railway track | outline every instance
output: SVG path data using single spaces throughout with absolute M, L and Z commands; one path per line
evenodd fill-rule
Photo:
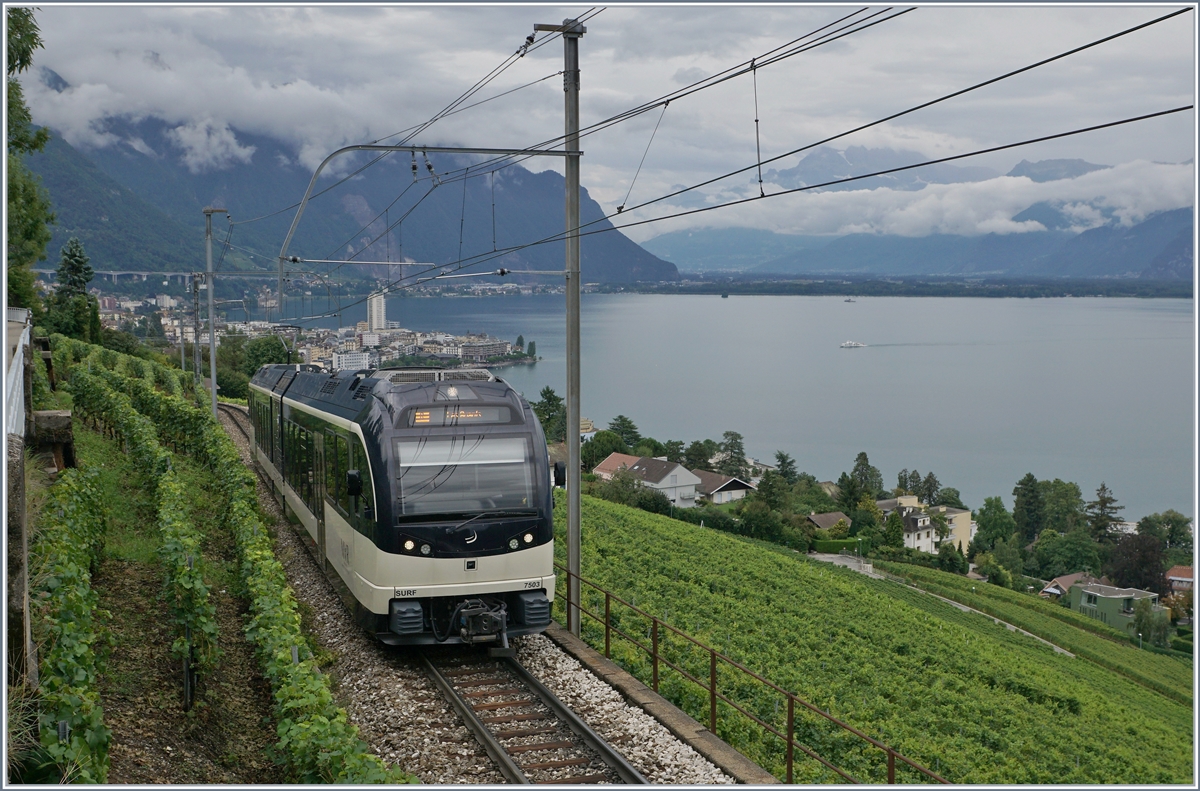
M 224 412 L 230 416 L 233 423 L 248 442 L 250 439 L 250 434 L 243 421 L 248 421 L 248 410 L 236 405 L 222 403 L 218 403 L 218 409 Z
M 512 657 L 490 658 L 477 649 L 436 649 L 413 654 L 506 780 L 513 784 L 648 784 L 645 777 Z M 237 405 L 217 404 L 246 439 L 250 440 L 247 411 Z
M 512 657 L 488 658 L 476 651 L 456 650 L 452 653 L 421 654 L 420 662 L 508 781 L 515 784 L 648 784 L 647 779 Z

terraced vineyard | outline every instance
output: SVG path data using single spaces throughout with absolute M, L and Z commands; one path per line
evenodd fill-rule
M 1188 658 L 1163 655 L 1137 649 L 1119 632 L 1097 621 L 1053 603 L 992 585 L 974 582 L 958 575 L 905 564 L 877 563 L 877 567 L 907 578 L 919 587 L 1002 619 L 1184 704 L 1192 705 L 1193 664 Z
M 1192 709 L 1094 663 L 1057 654 L 1043 644 L 911 589 L 805 559 L 789 551 L 588 497 L 583 500 L 583 576 L 691 634 L 956 783 L 1191 783 Z M 884 777 L 879 751 L 814 717 L 800 717 L 796 738 L 861 780 L 880 782 Z M 783 743 L 722 709 L 719 735 L 778 776 L 783 773 Z M 720 689 L 775 724 L 785 722 L 779 698 L 721 671 Z M 664 672 L 660 691 L 702 721 L 707 721 L 707 694 L 683 682 L 675 672 Z M 677 638 L 665 641 L 664 652 L 703 679 L 708 677 L 707 655 L 690 656 Z M 613 641 L 613 657 L 644 680 L 649 679 L 649 659 L 622 641 Z M 797 782 L 830 782 L 837 778 L 812 760 L 797 765 Z M 622 629 L 645 637 L 649 624 L 625 610 L 619 621 Z M 584 636 L 602 648 L 603 631 L 588 625 Z M 585 606 L 603 613 L 602 597 L 585 597 Z M 901 771 L 900 781 L 918 782 L 917 774 Z M 561 507 L 556 520 L 560 534 L 566 527 Z M 1072 738 L 1070 734 L 1103 734 L 1103 738 Z

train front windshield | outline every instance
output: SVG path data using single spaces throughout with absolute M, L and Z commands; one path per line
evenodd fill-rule
M 398 516 L 469 513 L 492 510 L 521 510 L 534 508 L 533 467 L 528 441 L 522 437 L 459 436 L 445 439 L 434 438 L 394 441 L 398 465 Z

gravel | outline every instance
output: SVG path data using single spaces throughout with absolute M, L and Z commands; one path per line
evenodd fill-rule
M 264 511 L 275 520 L 276 552 L 298 601 L 312 612 L 311 625 L 318 644 L 336 658 L 325 668 L 334 682 L 335 694 L 373 753 L 419 776 L 425 784 L 503 784 L 505 780 L 421 668 L 412 649 L 387 648 L 374 640 L 357 626 L 293 528 L 288 524 L 266 485 L 258 479 L 259 501 Z M 727 784 L 736 782 L 639 708 L 627 704 L 619 694 L 542 635 L 514 638 L 520 660 L 534 676 L 578 713 L 602 737 L 623 751 L 628 759 L 650 782 L 668 784 Z M 221 421 L 246 461 L 250 458 L 248 443 L 222 410 Z

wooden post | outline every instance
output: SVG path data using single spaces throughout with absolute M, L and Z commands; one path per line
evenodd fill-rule
M 711 733 L 716 734 L 717 704 L 717 695 L 716 691 L 717 683 L 717 659 L 715 649 L 710 649 L 710 724 L 709 729 Z
M 895 784 L 895 752 L 889 747 L 887 751 L 888 757 L 888 784 Z
M 659 660 L 658 649 L 659 637 L 658 622 L 656 618 L 652 618 L 652 688 L 657 694 L 659 687 Z
M 611 596 L 609 592 L 605 590 L 605 657 L 610 659 L 610 608 Z
M 795 700 L 793 696 L 789 693 L 787 703 L 787 716 L 786 735 L 787 739 L 786 750 L 786 782 L 791 785 L 793 781 L 794 750 L 793 745 L 794 719 L 794 706 Z

